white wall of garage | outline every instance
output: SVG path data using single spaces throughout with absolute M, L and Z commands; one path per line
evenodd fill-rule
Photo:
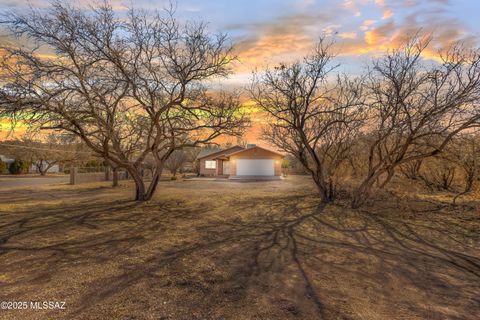
M 236 176 L 274 176 L 274 172 L 275 160 L 269 159 L 238 159 L 236 165 Z

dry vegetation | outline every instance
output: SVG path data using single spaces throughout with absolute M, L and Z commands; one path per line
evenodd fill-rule
M 135 183 L 137 201 L 149 201 L 155 192 L 166 161 L 174 151 L 208 143 L 222 135 L 239 136 L 248 122 L 240 108 L 239 98 L 237 93 L 213 91 L 208 81 L 226 77 L 231 71 L 229 64 L 234 57 L 229 39 L 224 33 L 210 33 L 205 22 L 190 23 L 175 18 L 175 4 L 161 12 L 147 14 L 144 10 L 132 8 L 125 17 L 120 17 L 108 2 L 93 4 L 90 11 L 58 1 L 53 1 L 47 10 L 32 9 L 25 13 L 11 12 L 8 21 L 0 22 L 14 37 L 24 37 L 37 45 L 33 48 L 3 46 L 4 55 L 0 57 L 2 73 L 0 88 L 0 117 L 6 116 L 14 125 L 19 119 L 29 124 L 30 129 L 51 129 L 69 133 L 78 138 L 97 156 L 104 159 L 110 166 L 127 170 Z M 151 168 L 152 178 L 147 186 L 141 177 L 146 161 Z M 42 47 L 50 49 L 56 55 L 54 59 L 46 59 L 36 53 Z
M 391 190 L 376 195 L 375 200 L 360 210 L 351 210 L 347 200 L 325 205 L 320 204 L 311 179 L 292 175 L 287 181 L 239 183 L 196 181 L 161 182 L 164 192 L 147 203 L 130 202 L 132 188 L 126 183 L 114 190 L 103 183 L 78 186 L 46 186 L 0 194 L 0 270 L 0 289 L 2 300 L 66 300 L 66 311 L 2 311 L 1 319 L 77 318 L 82 319 L 476 319 L 480 311 L 480 218 L 478 193 L 466 195 L 455 208 L 450 205 L 453 194 L 446 192 L 433 193 L 412 182 L 410 190 L 404 191 L 405 182 L 393 183 Z

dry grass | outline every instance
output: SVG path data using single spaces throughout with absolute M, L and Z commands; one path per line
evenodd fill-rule
M 102 183 L 77 186 L 36 187 L 32 190 L 22 189 L 0 194 L 0 300 L 22 301 L 66 300 L 66 311 L 0 311 L 1 319 L 300 319 L 476 319 L 480 311 L 480 215 L 473 198 L 466 204 L 454 209 L 433 196 L 404 193 L 400 196 L 379 196 L 377 202 L 361 210 L 352 211 L 344 202 L 322 207 L 315 197 L 309 180 L 302 177 L 290 177 L 288 181 L 255 183 L 233 183 L 198 181 L 182 181 L 162 182 L 156 200 L 143 204 L 131 203 L 131 187 L 126 185 L 114 190 Z

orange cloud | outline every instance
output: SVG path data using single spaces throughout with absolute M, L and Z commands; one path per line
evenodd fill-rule
M 390 18 L 394 15 L 393 14 L 392 10 L 388 9 L 387 9 L 383 11 L 382 19 L 385 20 Z
M 343 39 L 355 39 L 357 37 L 357 33 L 355 32 L 341 32 L 343 33 L 339 33 L 339 37 Z
M 244 52 L 244 57 L 252 61 L 257 61 L 276 56 L 287 55 L 294 54 L 304 50 L 307 46 L 309 48 L 310 38 L 308 37 L 291 34 L 287 34 L 285 35 L 279 35 L 263 36 L 258 39 L 254 48 L 251 48 Z
M 343 7 L 348 10 L 353 11 L 353 12 L 355 16 L 359 16 L 361 15 L 361 11 L 359 10 L 355 0 L 345 0 L 343 3 Z
M 247 40 L 238 44 L 237 49 L 239 56 L 239 63 L 236 63 L 234 69 L 237 72 L 247 72 L 251 71 L 255 68 L 264 66 L 268 64 L 275 64 L 297 58 L 307 52 L 312 47 L 313 43 L 312 39 L 306 36 L 291 34 L 287 34 L 283 35 L 264 35 L 254 40 Z
M 367 45 L 372 46 L 378 46 L 378 45 L 383 43 L 388 42 L 389 37 L 391 34 L 391 32 L 395 30 L 395 26 L 393 21 L 381 26 L 365 32 L 365 41 Z
M 405 20 L 401 25 L 398 25 L 392 20 L 376 27 L 371 28 L 364 32 L 364 37 L 355 39 L 345 39 L 341 45 L 341 52 L 345 55 L 360 55 L 367 54 L 375 56 L 380 54 L 390 49 L 397 48 L 410 38 L 419 32 L 426 35 L 432 35 L 432 40 L 428 48 L 426 48 L 422 54 L 423 58 L 434 60 L 440 62 L 439 52 L 444 52 L 453 45 L 460 42 L 467 46 L 476 47 L 478 44 L 478 39 L 470 35 L 459 23 L 452 20 L 446 21 L 440 21 L 438 24 L 426 26 L 417 23 L 416 17 L 412 15 Z
M 463 24 L 456 19 L 447 19 L 441 15 L 435 15 L 434 9 L 426 16 L 424 12 L 418 12 L 405 17 L 400 12 L 393 12 L 401 5 L 414 7 L 416 0 L 397 1 L 394 7 L 390 7 L 391 1 L 379 0 L 346 0 L 336 6 L 332 6 L 332 12 L 313 13 L 307 11 L 279 17 L 277 20 L 253 23 L 240 23 L 236 25 L 225 26 L 227 30 L 240 31 L 241 36 L 234 40 L 239 60 L 233 64 L 234 73 L 228 81 L 221 80 L 221 84 L 233 86 L 248 83 L 253 69 L 299 59 L 310 51 L 319 36 L 325 33 L 334 34 L 338 31 L 339 40 L 335 48 L 339 54 L 346 56 L 356 56 L 360 55 L 375 56 L 382 53 L 388 49 L 397 47 L 404 42 L 408 35 L 413 35 L 420 30 L 426 33 L 433 32 L 434 38 L 431 47 L 424 51 L 424 58 L 438 60 L 437 51 L 449 47 L 455 42 L 461 40 L 465 43 L 478 44 L 477 39 L 473 38 Z M 253 142 L 252 137 L 258 134 L 262 115 L 253 105 L 245 102 L 244 106 L 254 120 L 252 130 L 248 139 Z M 375 15 L 381 12 L 381 16 L 370 16 L 353 27 L 350 23 L 353 15 L 359 16 L 363 5 L 376 5 Z M 56 58 L 53 54 L 46 52 L 41 52 L 43 58 Z M 348 30 L 343 29 L 338 24 L 342 23 L 348 18 Z M 121 0 L 114 0 L 115 8 L 121 10 Z M 312 4 L 313 0 L 305 0 L 302 5 L 308 6 Z M 438 2 L 447 0 L 433 0 Z M 405 18 L 401 21 L 398 17 Z M 87 0 L 80 0 L 81 3 Z
M 235 47 L 240 61 L 235 66 L 234 71 L 242 73 L 251 72 L 254 68 L 264 66 L 268 64 L 276 64 L 301 57 L 311 50 L 315 41 L 320 34 L 333 34 L 340 26 L 326 23 L 333 21 L 330 15 L 326 14 L 311 15 L 305 14 L 296 14 L 294 15 L 282 17 L 277 20 L 270 22 L 255 24 L 230 26 L 230 28 L 250 31 L 249 36 L 239 39 Z M 323 22 L 323 26 L 318 25 L 319 20 Z
M 370 19 L 363 21 L 363 22 L 360 27 L 361 30 L 365 31 L 369 29 L 371 25 L 373 25 L 376 21 L 377 20 Z

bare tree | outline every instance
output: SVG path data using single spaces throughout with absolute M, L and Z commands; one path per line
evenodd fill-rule
M 64 130 L 79 136 L 93 152 L 117 167 L 126 169 L 135 182 L 136 187 L 135 200 L 140 201 L 149 200 L 156 189 L 165 161 L 176 149 L 208 142 L 223 134 L 239 135 L 246 121 L 239 111 L 239 103 L 236 97 L 225 94 L 213 96 L 208 94 L 206 82 L 212 78 L 226 76 L 229 72 L 228 64 L 233 59 L 226 35 L 209 33 L 203 23 L 181 23 L 174 18 L 172 9 L 149 17 L 145 12 L 130 9 L 127 19 L 117 18 L 108 3 L 93 7 L 89 13 L 55 1 L 47 11 L 33 10 L 26 14 L 11 13 L 4 24 L 17 36 L 25 36 L 42 47 L 55 51 L 57 57 L 50 59 L 40 56 L 33 50 L 7 47 L 2 49 L 7 53 L 0 64 L 3 70 L 3 86 L 0 91 L 0 104 L 5 114 L 15 119 L 19 118 L 44 128 Z M 154 158 L 152 181 L 147 185 L 142 177 L 143 163 L 148 154 Z
M 454 140 L 447 150 L 447 156 L 452 162 L 456 163 L 461 170 L 462 184 L 462 190 L 453 198 L 453 205 L 455 205 L 458 198 L 469 193 L 474 189 L 476 181 L 480 178 L 480 136 L 477 134 L 463 134 Z
M 66 137 L 62 135 L 49 134 L 46 139 L 41 140 L 25 137 L 21 140 L 8 140 L 0 143 L 0 148 L 1 152 L 13 158 L 18 159 L 33 165 L 38 173 L 43 176 L 55 165 L 65 165 L 77 161 L 81 161 L 89 157 L 91 153 L 84 149 L 81 144 L 75 142 L 70 137 Z
M 187 163 L 188 159 L 188 155 L 185 151 L 181 150 L 175 150 L 165 162 L 165 166 L 173 175 L 175 177 L 178 171 Z
M 333 200 L 338 177 L 339 169 L 346 159 L 352 142 L 364 119 L 364 113 L 362 107 L 362 82 L 358 80 L 350 80 L 345 77 L 338 76 L 334 84 L 328 81 L 337 66 L 332 63 L 333 56 L 330 50 L 332 44 L 321 38 L 313 53 L 305 58 L 300 62 L 280 66 L 255 75 L 250 91 L 251 96 L 256 102 L 269 116 L 269 125 L 264 131 L 264 139 L 284 151 L 295 157 L 304 167 L 312 177 L 318 189 L 322 201 L 328 202 Z
M 421 180 L 425 183 L 427 187 L 433 190 L 451 190 L 457 177 L 457 170 L 458 166 L 447 156 L 448 151 L 444 149 L 443 153 L 436 156 L 428 158 L 429 161 L 423 160 L 424 163 L 422 167 L 423 169 L 420 173 Z
M 187 162 L 189 165 L 192 172 L 198 175 L 200 174 L 200 163 L 197 159 L 198 156 L 201 151 L 201 148 L 197 147 L 193 147 L 195 148 L 189 148 L 184 151 L 187 153 Z
M 407 178 L 411 180 L 420 180 L 421 178 L 420 170 L 421 170 L 423 159 L 419 160 L 418 160 L 405 163 L 399 167 L 401 173 Z
M 425 182 L 428 187 L 443 190 L 457 191 L 453 199 L 453 205 L 455 205 L 458 198 L 469 193 L 474 189 L 476 181 L 480 178 L 480 148 L 478 147 L 480 142 L 478 134 L 467 132 L 458 135 L 457 137 L 453 138 L 440 155 L 427 159 L 423 160 L 422 170 L 419 171 L 419 177 Z
M 368 153 L 366 157 L 368 168 L 360 184 L 353 195 L 352 207 L 356 208 L 362 205 L 371 194 L 376 180 L 381 187 L 386 185 L 393 176 L 395 171 L 400 165 L 438 155 L 457 134 L 479 125 L 480 115 L 479 101 L 480 95 L 480 50 L 467 50 L 459 46 L 451 48 L 447 53 L 440 55 L 441 63 L 434 62 L 428 63 L 422 59 L 422 54 L 429 43 L 429 39 L 423 39 L 417 36 L 398 49 L 393 50 L 375 62 L 369 74 L 368 89 L 369 116 L 371 120 L 365 128 L 369 132 L 367 144 Z

